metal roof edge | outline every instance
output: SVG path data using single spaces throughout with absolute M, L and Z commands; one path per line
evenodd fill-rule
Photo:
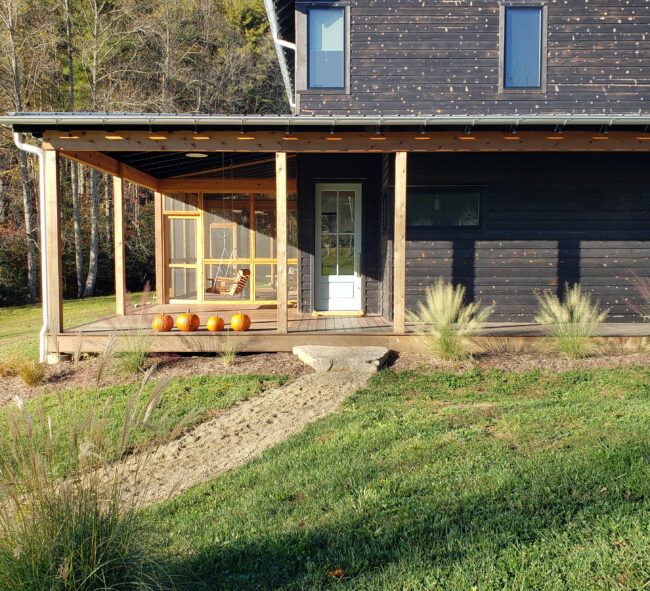
M 127 113 L 44 113 L 10 113 L 0 117 L 0 124 L 6 125 L 35 126 L 41 128 L 45 126 L 71 126 L 98 125 L 109 126 L 185 126 L 189 128 L 201 126 L 254 125 L 283 126 L 345 126 L 380 125 L 384 126 L 403 125 L 548 125 L 650 125 L 650 114 L 603 114 L 485 115 L 474 116 L 462 115 L 444 115 L 362 116 L 250 115 L 203 115 Z

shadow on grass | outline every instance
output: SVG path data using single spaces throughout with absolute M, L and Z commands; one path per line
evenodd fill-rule
M 595 552 L 584 574 L 593 586 L 593 574 L 616 577 L 616 570 L 602 550 L 604 543 L 610 553 L 613 523 L 618 524 L 618 535 L 625 536 L 626 524 L 634 531 L 636 520 L 648 515 L 648 485 L 639 485 L 636 495 L 627 496 L 623 476 L 645 462 L 650 455 L 649 442 L 630 439 L 591 450 L 585 455 L 556 455 L 544 464 L 540 458 L 519 460 L 503 472 L 489 490 L 462 490 L 437 496 L 422 486 L 404 481 L 387 483 L 385 492 L 374 495 L 362 486 L 346 486 L 337 499 L 321 502 L 321 515 L 312 513 L 312 522 L 296 523 L 292 516 L 284 523 L 276 523 L 283 513 L 271 518 L 273 527 L 253 525 L 260 534 L 255 539 L 242 523 L 242 532 L 228 532 L 230 540 L 194 549 L 196 553 L 169 565 L 179 590 L 305 589 L 337 588 L 390 589 L 469 588 L 488 577 L 492 583 L 484 588 L 501 588 L 522 569 L 528 573 L 526 589 L 538 577 L 540 588 L 574 588 L 566 581 L 571 575 L 570 551 L 585 544 L 585 552 Z M 192 500 L 199 505 L 210 496 L 210 485 Z M 341 569 L 345 576 L 341 581 L 329 575 L 327 571 Z M 559 586 L 548 583 L 556 576 Z

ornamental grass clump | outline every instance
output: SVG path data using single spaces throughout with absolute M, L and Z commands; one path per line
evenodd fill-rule
M 88 412 L 67 435 L 48 417 L 32 414 L 20 400 L 16 408 L 7 410 L 8 443 L 0 451 L 0 589 L 8 591 L 39 591 L 44 589 L 60 591 L 123 590 L 160 590 L 166 574 L 152 557 L 146 543 L 146 526 L 138 512 L 147 484 L 141 480 L 133 487 L 133 464 L 127 472 L 123 462 L 111 463 L 115 453 L 108 421 L 111 404 L 109 399 L 97 412 Z M 131 452 L 138 430 L 158 428 L 151 420 L 151 414 L 161 395 L 164 385 L 157 386 L 145 399 L 144 385 L 131 396 L 125 412 L 118 453 L 120 457 Z M 149 455 L 144 453 L 139 465 L 144 466 Z M 60 477 L 62 460 L 65 464 L 64 477 Z
M 426 289 L 425 302 L 419 301 L 416 312 L 408 312 L 409 321 L 414 322 L 418 331 L 422 334 L 428 346 L 434 355 L 443 360 L 457 360 L 469 356 L 469 344 L 466 337 L 475 334 L 480 330 L 482 324 L 487 321 L 493 310 L 493 306 L 481 307 L 480 302 L 466 303 L 466 288 L 460 284 L 455 286 L 446 283 L 440 277 L 435 283 Z
M 563 299 L 551 293 L 536 294 L 540 307 L 535 319 L 539 323 L 545 326 L 546 330 L 554 339 L 559 349 L 571 360 L 582 358 L 592 353 L 594 348 L 590 340 L 599 324 L 605 320 L 609 310 L 601 310 L 598 302 L 592 303 L 591 296 L 583 292 L 579 283 L 570 286 L 567 282 Z

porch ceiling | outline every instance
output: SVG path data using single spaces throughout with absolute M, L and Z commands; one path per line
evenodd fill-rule
M 200 152 L 206 155 L 200 158 L 187 157 L 185 152 L 144 152 L 104 151 L 103 154 L 153 177 L 160 179 L 189 176 L 200 178 L 247 179 L 275 177 L 275 159 L 273 154 L 263 153 L 219 152 Z M 289 178 L 295 178 L 296 171 L 295 158 L 289 158 L 288 167 Z

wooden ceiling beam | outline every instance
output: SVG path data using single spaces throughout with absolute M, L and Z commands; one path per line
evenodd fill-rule
M 164 193 L 204 191 L 208 192 L 238 194 L 258 193 L 275 194 L 276 188 L 276 183 L 275 178 L 263 179 L 214 179 L 192 178 L 172 178 L 168 179 L 160 179 L 159 182 L 160 191 Z M 297 191 L 297 184 L 296 179 L 288 179 L 287 183 L 288 193 L 294 193 Z
M 84 164 L 113 176 L 121 177 L 129 181 L 144 187 L 157 191 L 159 182 L 156 178 L 150 175 L 128 165 L 124 164 L 113 158 L 99 152 L 70 150 L 62 150 L 58 152 L 62 156 L 79 163 Z
M 232 131 L 220 131 L 195 133 L 188 131 L 165 132 L 164 139 L 150 139 L 150 132 L 129 130 L 109 132 L 95 130 L 66 132 L 46 131 L 43 136 L 43 148 L 77 153 L 81 151 L 108 152 L 114 151 L 189 152 L 229 152 L 356 153 L 405 151 L 410 152 L 471 151 L 650 151 L 650 135 L 632 131 L 611 131 L 607 134 L 589 131 L 566 130 L 561 135 L 548 131 L 519 131 L 514 134 L 496 131 L 476 131 L 469 134 L 456 131 L 433 131 L 422 134 L 417 131 L 386 132 L 381 137 L 368 132 L 350 132 L 335 129 L 333 134 L 329 132 L 308 132 L 294 131 L 290 137 L 281 131 L 248 131 L 244 136 Z

